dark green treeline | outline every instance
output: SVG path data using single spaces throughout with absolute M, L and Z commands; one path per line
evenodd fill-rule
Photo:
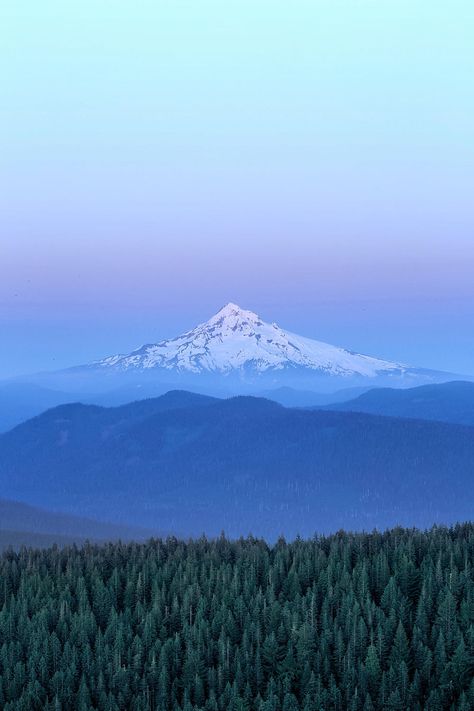
M 309 541 L 279 542 L 273 547 L 255 539 L 182 542 L 172 539 L 144 544 L 89 546 L 79 549 L 7 552 L 0 559 L 0 708 L 9 711 L 107 710 L 306 711 L 413 710 L 474 709 L 474 523 L 422 532 L 397 529 L 383 534 L 341 534 Z

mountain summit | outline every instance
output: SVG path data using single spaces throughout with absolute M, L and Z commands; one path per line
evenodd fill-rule
M 96 368 L 120 371 L 133 371 L 159 369 L 181 373 L 228 375 L 237 371 L 243 374 L 260 374 L 290 370 L 303 370 L 326 376 L 372 378 L 382 375 L 402 375 L 409 370 L 407 366 L 360 354 L 285 331 L 277 325 L 264 322 L 258 315 L 233 303 L 228 303 L 206 322 L 175 338 L 144 346 L 127 355 L 114 355 L 91 364 Z

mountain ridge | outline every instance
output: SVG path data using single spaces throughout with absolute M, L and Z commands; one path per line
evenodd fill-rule
M 268 400 L 243 396 L 214 402 L 190 401 L 185 393 L 180 395 L 182 407 L 164 408 L 159 399 L 120 408 L 89 409 L 77 406 L 53 410 L 0 436 L 0 483 L 3 495 L 35 505 L 98 518 L 102 517 L 129 524 L 174 531 L 181 535 L 217 534 L 224 529 L 231 536 L 249 533 L 275 538 L 281 533 L 309 535 L 338 528 L 369 529 L 401 524 L 424 526 L 472 517 L 472 493 L 474 466 L 474 428 L 453 424 L 337 411 L 289 409 Z
M 383 388 L 374 388 L 353 398 L 339 403 L 336 402 L 322 405 L 322 409 L 350 412 L 360 412 L 368 414 L 417 419 L 432 420 L 474 426 L 474 383 L 467 381 L 451 381 L 446 383 L 430 384 L 405 389 Z

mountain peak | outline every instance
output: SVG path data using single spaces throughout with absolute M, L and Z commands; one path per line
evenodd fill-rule
M 244 311 L 240 306 L 233 302 L 229 302 L 223 306 L 217 313 L 216 315 L 225 315 L 231 313 L 240 313 Z
M 207 321 L 175 338 L 144 346 L 131 354 L 112 356 L 94 364 L 95 368 L 111 367 L 117 370 L 140 370 L 161 369 L 178 373 L 198 374 L 202 373 L 227 375 L 233 372 L 247 378 L 267 373 L 303 371 L 308 374 L 325 376 L 374 378 L 383 373 L 390 375 L 401 375 L 407 369 L 403 365 L 351 352 L 342 348 L 287 332 L 275 324 L 266 323 L 256 313 L 229 302 Z
M 201 324 L 194 330 L 201 329 L 206 329 L 210 332 L 215 332 L 220 328 L 222 336 L 225 333 L 230 334 L 242 329 L 246 329 L 253 330 L 263 325 L 261 318 L 255 313 L 230 302 L 224 306 L 206 322 Z
M 242 308 L 233 302 L 229 302 L 224 306 L 213 316 L 205 324 L 212 325 L 227 322 L 232 322 L 236 324 L 240 322 L 257 324 L 262 323 L 260 317 L 255 313 L 249 310 L 242 309 Z

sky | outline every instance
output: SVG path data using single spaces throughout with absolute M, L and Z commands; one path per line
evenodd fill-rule
M 0 377 L 74 365 L 177 334 L 208 318 L 230 300 L 294 332 L 374 355 L 459 373 L 474 374 L 474 4 L 470 1 L 378 0 L 136 0 L 20 1 L 1 4 L 0 19 Z

